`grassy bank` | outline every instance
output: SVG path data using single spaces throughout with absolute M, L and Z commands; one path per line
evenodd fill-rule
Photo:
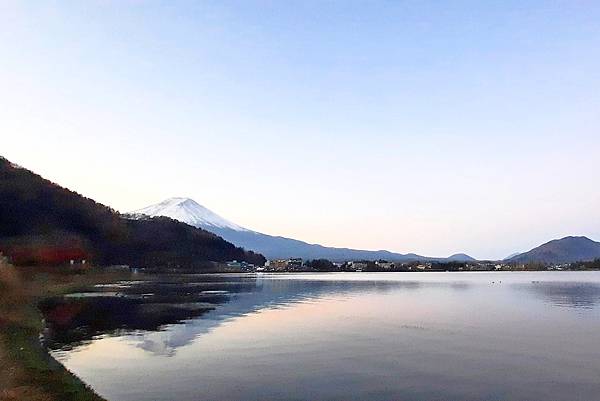
M 89 272 L 85 274 L 61 273 L 8 266 L 0 261 L 0 367 L 0 400 L 55 401 L 100 401 L 104 400 L 50 356 L 46 350 L 40 343 L 40 334 L 43 328 L 43 318 L 37 307 L 38 303 L 45 298 L 66 292 L 73 288 L 118 279 L 118 273 Z

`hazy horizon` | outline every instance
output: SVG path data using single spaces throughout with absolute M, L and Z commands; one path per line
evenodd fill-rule
M 600 151 L 600 4 L 596 2 L 505 2 L 496 5 L 471 2 L 424 4 L 413 2 L 159 2 L 99 2 L 48 4 L 10 1 L 0 4 L 0 127 L 3 156 L 55 182 L 125 213 L 175 196 L 189 197 L 236 224 L 261 232 L 331 246 L 442 256 L 463 252 L 480 259 L 498 259 L 568 235 L 583 235 L 600 240 L 600 191 L 596 158 Z

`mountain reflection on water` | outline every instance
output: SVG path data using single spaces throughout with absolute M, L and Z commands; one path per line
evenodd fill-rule
M 348 280 L 335 274 L 287 274 L 257 275 L 213 274 L 161 275 L 147 281 L 123 281 L 112 284 L 99 285 L 86 291 L 48 300 L 41 305 L 46 317 L 48 347 L 55 350 L 67 350 L 87 343 L 95 338 L 108 335 L 132 335 L 140 341 L 138 347 L 152 353 L 163 355 L 174 355 L 175 349 L 187 344 L 226 320 L 252 313 L 265 308 L 280 308 L 294 303 L 309 302 L 313 299 L 355 293 L 375 292 L 380 293 L 399 290 L 410 291 L 425 287 L 443 287 L 456 291 L 465 291 L 477 284 L 503 284 L 500 279 L 471 282 L 461 280 L 460 273 L 454 273 L 453 280 L 435 280 L 432 273 L 424 273 L 427 280 L 411 280 L 416 273 L 409 273 L 400 281 L 391 279 L 384 273 L 375 273 L 366 280 Z M 590 309 L 600 303 L 600 283 L 589 283 L 533 280 L 511 282 L 511 276 L 505 283 L 521 291 L 526 291 L 552 306 Z
M 143 341 L 137 346 L 154 354 L 174 355 L 175 349 L 188 344 L 200 335 L 208 332 L 223 322 L 238 317 L 256 312 L 263 309 L 270 309 L 283 308 L 295 303 L 309 303 L 313 300 L 330 296 L 344 296 L 345 294 L 374 292 L 385 293 L 395 289 L 412 290 L 422 287 L 422 283 L 410 281 L 402 282 L 373 282 L 363 281 L 349 282 L 323 281 L 273 280 L 269 279 L 265 280 L 259 278 L 254 281 L 253 291 L 243 293 L 230 294 L 230 302 L 222 303 L 219 307 L 204 314 L 201 319 L 194 319 L 178 325 L 172 325 L 166 330 L 142 334 Z
M 297 399 L 330 400 L 452 400 L 591 400 L 600 393 L 600 349 L 597 345 L 600 328 L 600 274 L 596 272 L 465 273 L 388 273 L 213 275 L 164 275 L 141 281 L 130 281 L 83 289 L 79 293 L 48 301 L 43 307 L 48 323 L 47 342 L 54 356 L 109 400 L 139 401 L 194 400 L 292 400 Z
M 360 281 L 280 280 L 284 274 L 264 280 L 265 275 L 192 275 L 161 275 L 145 281 L 122 281 L 112 284 L 104 284 L 62 297 L 51 298 L 42 303 L 41 307 L 46 319 L 46 339 L 48 348 L 56 350 L 67 350 L 89 343 L 92 339 L 108 335 L 124 336 L 130 334 L 141 340 L 140 348 L 160 355 L 173 355 L 175 349 L 186 344 L 223 321 L 254 312 L 266 308 L 276 308 L 325 296 L 365 292 L 385 292 L 394 289 L 415 290 L 425 284 L 417 281 Z M 451 283 L 451 288 L 460 290 L 469 287 L 464 283 Z

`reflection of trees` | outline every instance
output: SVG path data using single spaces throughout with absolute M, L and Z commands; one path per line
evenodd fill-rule
M 165 326 L 200 316 L 220 304 L 227 302 L 232 294 L 255 290 L 255 281 L 233 280 L 219 280 L 214 276 L 204 276 L 200 282 L 197 275 L 179 276 L 155 276 L 150 281 L 128 281 L 103 285 L 91 288 L 87 292 L 72 294 L 67 296 L 48 299 L 41 303 L 40 307 L 45 316 L 46 324 L 45 337 L 47 345 L 51 348 L 72 348 L 86 343 L 95 337 L 103 335 L 120 335 L 133 331 L 157 331 Z
M 117 297 L 89 297 L 84 299 L 54 299 L 46 301 L 41 307 L 45 315 L 46 326 L 45 331 L 45 341 L 47 346 L 51 348 L 71 349 L 86 344 L 94 338 L 103 335 L 118 335 L 137 330 L 158 330 L 165 325 L 199 316 L 213 308 L 219 301 L 215 298 L 212 304 L 171 304 L 146 302 L 142 300 Z

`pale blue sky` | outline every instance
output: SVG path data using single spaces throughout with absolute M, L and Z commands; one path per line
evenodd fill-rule
M 0 2 L 0 154 L 59 183 L 122 211 L 136 209 L 172 196 L 188 196 L 241 225 L 260 231 L 329 245 L 411 252 L 439 256 L 464 251 L 478 258 L 498 258 L 564 235 L 586 235 L 600 241 L 600 1 L 412 2 L 297 1 L 181 2 L 110 1 Z

